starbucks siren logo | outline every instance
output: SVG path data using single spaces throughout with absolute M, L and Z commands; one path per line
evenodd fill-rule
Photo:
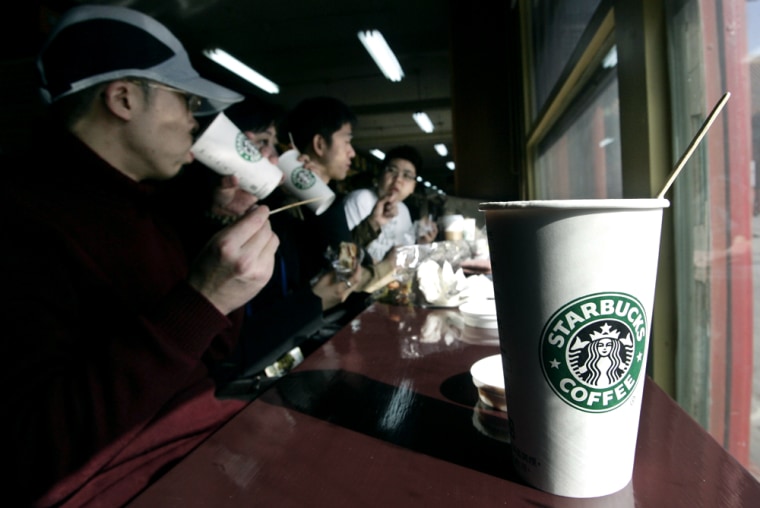
M 581 411 L 597 413 L 606 412 L 619 406 L 628 399 L 637 383 L 645 358 L 645 349 L 648 332 L 648 325 L 643 307 L 637 299 L 624 293 L 599 293 L 580 298 L 566 305 L 554 314 L 546 325 L 542 333 L 540 348 L 540 359 L 544 375 L 554 392 L 567 403 Z
M 304 190 L 311 188 L 316 182 L 316 178 L 313 172 L 300 166 L 291 172 L 290 178 L 292 183 L 297 189 Z
M 235 147 L 237 152 L 243 159 L 254 163 L 259 161 L 262 157 L 261 153 L 258 150 L 243 133 L 238 133 L 235 140 Z

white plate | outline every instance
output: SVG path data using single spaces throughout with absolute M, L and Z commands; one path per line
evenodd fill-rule
M 495 304 L 495 300 L 491 299 L 476 299 L 465 302 L 458 307 L 464 319 L 465 324 L 469 326 L 481 328 L 489 328 L 493 329 L 498 328 Z
M 507 412 L 506 402 L 504 377 L 501 356 L 499 353 L 482 359 L 474 363 L 471 367 L 470 371 L 473 380 L 473 384 L 477 387 L 480 400 L 487 405 L 496 409 Z

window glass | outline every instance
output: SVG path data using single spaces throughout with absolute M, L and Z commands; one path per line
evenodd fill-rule
M 760 35 L 760 1 L 749 1 L 746 5 L 746 20 L 747 24 L 749 73 L 750 79 L 749 88 L 751 115 L 751 159 L 749 181 L 752 203 L 751 236 L 753 296 L 752 316 L 757 316 L 753 323 L 753 382 L 750 425 L 751 432 L 750 453 L 751 470 L 760 478 L 760 189 L 757 185 L 760 181 Z
M 759 415 L 752 420 L 751 403 L 757 408 L 758 383 L 753 381 L 752 351 L 760 348 L 758 329 L 753 317 L 758 300 L 757 279 L 757 238 L 753 233 L 758 227 L 753 155 L 758 150 L 752 112 L 757 110 L 757 101 L 752 99 L 760 90 L 749 78 L 753 63 L 751 52 L 760 49 L 760 33 L 746 24 L 757 18 L 758 2 L 739 0 L 680 0 L 666 3 L 674 160 L 680 156 L 714 105 L 725 91 L 731 91 L 731 99 L 674 184 L 672 198 L 674 219 L 678 322 L 676 379 L 676 400 L 743 464 L 760 463 Z
M 613 68 L 601 68 L 597 78 L 593 80 L 582 95 L 545 138 L 538 145 L 534 171 L 535 184 L 534 191 L 536 199 L 622 198 L 622 181 L 617 77 Z
M 534 114 L 543 107 L 571 57 L 596 9 L 601 0 L 578 0 L 568 1 L 546 0 L 532 0 L 530 4 L 531 30 L 534 55 Z

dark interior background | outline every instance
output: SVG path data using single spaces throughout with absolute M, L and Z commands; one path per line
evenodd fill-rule
M 515 15 L 515 2 L 424 0 L 333 0 L 321 2 L 310 0 L 282 0 L 274 2 L 243 0 L 106 0 L 85 2 L 70 0 L 40 0 L 7 6 L 2 20 L 1 89 L 8 109 L 0 115 L 0 150 L 8 150 L 25 139 L 22 135 L 39 127 L 32 109 L 37 100 L 32 60 L 47 31 L 63 11 L 79 2 L 128 6 L 154 16 L 178 36 L 188 50 L 198 72 L 255 99 L 268 102 L 287 110 L 305 97 L 330 94 L 346 102 L 359 117 L 353 144 L 358 152 L 353 175 L 373 170 L 379 161 L 368 153 L 373 147 L 385 151 L 400 143 L 415 145 L 424 158 L 424 177 L 447 194 L 478 199 L 510 199 L 519 192 L 512 138 L 519 130 L 519 119 L 509 111 L 509 96 L 516 97 L 518 83 L 505 78 L 507 69 L 519 63 L 515 35 L 509 28 Z M 357 38 L 358 30 L 379 29 L 397 56 L 406 76 L 395 84 L 384 77 Z M 279 85 L 280 94 L 269 95 L 202 56 L 202 49 L 220 46 Z M 432 134 L 422 133 L 411 115 L 420 109 L 428 113 L 436 128 Z M 445 143 L 450 153 L 442 158 L 433 148 L 434 143 Z M 457 171 L 448 170 L 446 161 L 456 161 Z M 418 192 L 431 194 L 418 184 Z

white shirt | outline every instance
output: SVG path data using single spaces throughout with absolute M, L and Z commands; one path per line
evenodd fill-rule
M 379 236 L 368 245 L 366 249 L 375 262 L 382 260 L 389 250 L 395 246 L 404 245 L 410 245 L 415 243 L 414 228 L 409 210 L 404 203 L 398 202 L 398 214 L 382 227 Z M 345 199 L 344 206 L 349 229 L 353 230 L 360 222 L 370 215 L 379 198 L 373 189 L 358 189 L 348 194 Z

